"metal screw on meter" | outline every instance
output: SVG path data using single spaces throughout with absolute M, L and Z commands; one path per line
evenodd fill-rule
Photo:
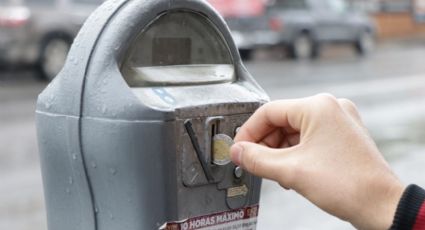
M 243 173 L 243 169 L 239 166 L 237 166 L 236 168 L 235 166 L 234 172 L 234 176 L 238 179 L 240 179 L 243 175 L 244 171 Z
M 237 127 L 235 130 L 235 135 L 238 134 L 241 128 L 242 127 Z
M 217 165 L 223 166 L 229 164 L 231 161 L 230 153 L 230 149 L 231 147 L 234 143 L 233 139 L 227 135 L 223 134 L 218 134 L 213 137 L 213 163 Z

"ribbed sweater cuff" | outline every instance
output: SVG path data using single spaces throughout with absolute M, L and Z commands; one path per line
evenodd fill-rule
M 417 221 L 421 209 L 424 204 L 425 200 L 425 190 L 416 185 L 409 185 L 404 192 L 398 205 L 392 227 L 391 226 L 390 230 L 413 230 Z

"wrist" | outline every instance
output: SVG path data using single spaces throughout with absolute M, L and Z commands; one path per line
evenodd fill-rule
M 386 230 L 391 228 L 396 213 L 397 207 L 404 192 L 406 187 L 396 178 L 391 178 L 390 180 L 386 180 L 381 178 L 381 180 L 374 185 L 370 186 L 368 195 L 365 199 L 368 201 L 361 203 L 363 204 L 360 210 L 357 221 L 353 221 L 352 223 L 356 228 L 361 229 L 367 229 Z
M 405 186 L 400 182 L 397 179 L 397 183 L 393 185 L 389 191 L 388 196 L 385 202 L 387 202 L 383 212 L 385 212 L 382 218 L 382 224 L 379 229 L 386 229 L 384 230 L 390 229 L 394 220 L 396 214 L 397 208 L 404 191 L 406 190 L 406 186 Z

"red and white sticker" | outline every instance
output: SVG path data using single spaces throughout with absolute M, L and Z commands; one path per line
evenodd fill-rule
M 163 225 L 159 230 L 256 230 L 258 211 L 259 205 L 248 207 L 229 211 L 191 218 L 185 220 L 174 222 L 170 222 Z

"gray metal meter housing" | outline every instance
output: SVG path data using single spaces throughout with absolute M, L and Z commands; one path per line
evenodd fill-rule
M 36 118 L 49 229 L 74 230 L 132 230 L 157 229 L 164 223 L 258 204 L 261 180 L 248 174 L 236 170 L 232 162 L 221 165 L 212 163 L 212 142 L 215 134 L 223 134 L 233 138 L 236 131 L 258 107 L 268 101 L 268 97 L 253 79 L 243 65 L 228 28 L 222 18 L 203 0 L 113 0 L 105 3 L 90 16 L 75 40 L 63 69 L 55 79 L 39 96 L 37 105 Z M 241 187 L 248 189 L 242 193 L 230 193 L 229 189 Z

